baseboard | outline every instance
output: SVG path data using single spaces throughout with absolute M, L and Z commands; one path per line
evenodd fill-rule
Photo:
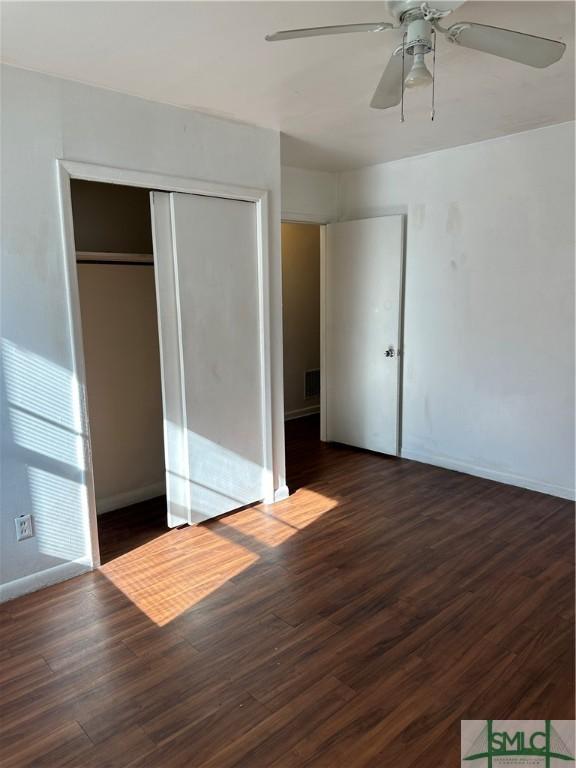
M 92 570 L 92 564 L 84 558 L 77 560 L 66 562 L 30 575 L 7 583 L 0 586 L 0 603 L 2 603 L 20 596 L 77 576 Z
M 285 500 L 289 497 L 289 490 L 287 485 L 284 485 L 274 491 L 274 503 Z
M 311 415 L 320 413 L 320 407 L 321 406 L 317 405 L 304 408 L 286 412 L 284 417 L 286 421 L 304 417 Z
M 153 498 L 164 495 L 166 491 L 165 481 L 161 481 L 156 483 L 152 484 L 111 496 L 101 498 L 96 500 L 97 515 L 102 514 Z
M 401 457 L 407 459 L 465 473 L 484 478 L 540 492 L 570 500 L 576 500 L 576 489 L 547 483 L 518 475 L 471 464 L 447 457 L 408 449 L 401 449 Z

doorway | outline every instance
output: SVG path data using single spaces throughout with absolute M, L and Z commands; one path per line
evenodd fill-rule
M 321 226 L 314 224 L 283 222 L 282 227 L 282 259 L 284 395 L 285 421 L 289 421 L 313 415 L 319 415 L 320 409 L 320 235 Z
M 326 225 L 284 222 L 282 227 L 285 423 L 288 485 L 292 491 L 298 486 L 307 454 L 318 466 L 318 453 L 323 451 L 321 442 L 342 445 L 397 457 L 400 452 L 404 246 L 405 219 L 401 214 L 375 218 L 340 222 Z M 311 392 L 308 385 L 313 376 L 315 387 Z
M 321 342 L 320 312 L 321 262 L 321 225 L 309 223 L 282 222 L 282 272 L 284 403 L 287 475 L 288 485 L 292 493 L 301 483 L 303 466 L 312 462 L 312 455 L 320 449 L 320 406 Z
M 147 189 L 72 179 L 71 196 L 81 317 L 95 494 L 101 562 L 105 563 L 136 548 L 167 531 L 162 395 L 157 312 L 149 194 Z

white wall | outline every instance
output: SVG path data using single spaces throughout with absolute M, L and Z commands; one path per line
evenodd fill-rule
M 278 133 L 228 121 L 10 67 L 2 67 L 2 267 L 3 439 L 0 574 L 4 598 L 87 569 L 91 560 L 82 451 L 70 324 L 66 298 L 66 275 L 58 202 L 56 158 L 66 159 L 267 189 L 270 193 L 271 298 L 274 309 L 272 318 L 274 447 L 277 460 L 275 487 L 283 483 L 283 434 L 280 221 L 280 153 Z M 13 518 L 31 511 L 35 514 L 36 537 L 16 544 Z
M 305 398 L 305 377 L 306 371 L 320 368 L 320 227 L 314 224 L 294 223 L 282 223 L 282 273 L 284 364 L 284 401 L 286 417 L 291 418 L 319 412 L 320 397 Z
M 335 220 L 337 216 L 338 206 L 337 195 L 338 179 L 336 174 L 318 171 L 282 166 L 281 186 L 282 192 L 282 216 L 283 220 L 302 221 L 308 221 L 318 223 L 323 223 Z
M 574 491 L 574 124 L 564 124 L 342 174 L 339 188 L 340 216 L 342 220 L 407 212 L 402 455 L 570 498 Z

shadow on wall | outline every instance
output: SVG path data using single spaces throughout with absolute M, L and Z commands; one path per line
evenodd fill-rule
M 90 521 L 88 507 L 85 452 L 88 439 L 81 426 L 83 421 L 77 379 L 71 371 L 13 343 L 7 339 L 2 340 L 2 381 L 5 447 L 8 451 L 9 480 L 23 472 L 27 494 L 21 497 L 12 515 L 33 514 L 34 538 L 17 543 L 19 561 L 25 556 L 29 571 L 36 552 L 44 557 L 36 572 L 75 560 L 91 565 Z M 266 497 L 271 481 L 271 471 L 263 468 L 263 460 L 251 455 L 249 459 L 203 436 L 167 422 L 166 433 L 173 456 L 177 454 L 180 466 L 168 473 L 174 512 L 184 520 L 188 519 L 188 504 L 192 509 L 192 520 L 199 522 Z M 12 544 L 17 545 L 11 519 L 6 521 L 8 549 L 14 552 Z M 2 584 L 28 574 L 12 573 L 9 564 L 4 570 Z M 183 459 L 187 455 L 191 457 L 190 469 Z M 251 442 L 246 435 L 246 446 Z
M 34 517 L 34 539 L 21 542 L 22 552 L 35 541 L 39 553 L 55 560 L 47 566 L 83 559 L 90 563 L 90 547 L 85 480 L 84 442 L 86 436 L 82 433 L 77 383 L 74 375 L 68 370 L 7 340 L 2 339 L 2 380 L 5 446 L 11 449 L 6 465 L 10 472 L 26 474 L 27 497 L 20 498 L 18 508 L 14 510 L 14 516 L 31 513 Z

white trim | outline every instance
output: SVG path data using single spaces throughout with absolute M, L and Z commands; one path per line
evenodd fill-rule
M 309 224 L 324 225 L 333 221 L 335 217 L 306 213 L 302 212 L 286 211 L 283 210 L 281 214 L 281 219 L 283 223 L 298 223 Z
M 274 503 L 282 501 L 289 498 L 289 490 L 287 485 L 281 485 L 274 493 L 274 500 L 273 498 Z
M 23 595 L 88 572 L 93 569 L 93 565 L 91 561 L 85 559 L 73 560 L 75 561 L 66 562 L 19 579 L 14 580 L 0 586 L 0 603 L 19 597 Z
M 165 333 L 164 326 L 169 327 L 172 321 L 177 329 L 177 307 L 178 299 L 175 292 L 175 275 L 173 265 L 169 263 L 174 260 L 174 253 L 170 209 L 170 197 L 169 193 L 150 191 L 151 216 L 154 257 L 154 271 L 160 359 L 163 423 L 164 464 L 167 508 L 167 523 L 170 528 L 185 524 L 189 521 L 181 513 L 184 500 L 189 497 L 189 484 L 184 484 L 182 478 L 185 473 L 179 468 L 175 474 L 169 473 L 166 469 L 171 463 L 174 436 L 169 428 L 169 423 L 182 425 L 181 398 L 179 400 L 179 417 L 175 420 L 173 403 L 168 416 L 169 407 L 167 399 L 167 383 L 171 374 L 179 381 L 181 377 L 179 364 L 181 356 L 175 355 L 168 361 L 165 352 Z M 188 448 L 183 430 L 180 430 L 180 461 L 184 461 Z M 173 305 L 168 307 L 161 299 L 162 292 L 169 292 L 168 285 L 171 289 L 170 294 L 176 296 Z M 170 259 L 159 259 L 160 252 L 170 254 Z
M 188 422 L 186 392 L 184 353 L 182 333 L 182 323 L 180 279 L 180 274 L 178 266 L 178 254 L 176 230 L 176 219 L 174 207 L 174 198 L 171 194 L 168 199 L 169 213 L 170 239 L 172 263 L 172 272 L 174 283 L 174 307 L 176 319 L 175 328 L 177 336 L 178 355 L 177 364 L 180 396 L 179 411 L 182 417 L 181 428 L 181 434 L 179 442 L 185 469 L 182 473 L 189 478 L 190 466 L 190 458 L 189 441 L 187 437 L 187 428 Z M 184 500 L 186 507 L 187 522 L 191 525 L 191 482 L 184 481 Z M 172 512 L 173 506 L 170 502 L 168 520 L 170 525 L 175 527 L 180 516 Z M 158 310 L 163 305 L 159 290 L 157 299 L 158 303 Z M 166 468 L 169 472 L 170 462 L 168 452 L 166 455 Z M 155 255 L 156 264 L 158 262 L 160 249 Z M 167 424 L 166 415 L 163 422 Z
M 255 202 L 259 202 L 266 192 L 260 189 L 224 184 L 185 177 L 106 166 L 82 162 L 63 160 L 57 160 L 59 166 L 66 171 L 69 177 L 91 181 L 140 187 L 171 192 L 179 192 Z
M 86 522 L 86 532 L 90 548 L 92 567 L 97 568 L 100 563 L 94 479 L 87 397 L 86 373 L 83 343 L 82 325 L 73 223 L 71 191 L 71 173 L 62 161 L 57 160 L 56 164 L 62 241 L 64 260 L 64 270 L 69 330 L 72 341 L 72 373 L 75 381 L 78 400 L 78 432 L 83 437 L 84 467 L 83 476 L 86 492 L 83 496 L 83 515 Z
M 320 418 L 320 441 L 327 442 L 327 398 L 326 357 L 326 269 L 327 247 L 327 225 L 320 226 Z
M 267 190 L 216 183 L 203 180 L 60 159 L 56 159 L 58 181 L 62 236 L 65 264 L 67 303 L 73 351 L 73 371 L 78 386 L 80 418 L 85 451 L 86 510 L 93 568 L 100 564 L 99 555 L 95 493 L 86 388 L 86 377 L 83 346 L 75 245 L 73 226 L 70 182 L 71 178 L 151 189 L 241 200 L 256 203 L 257 206 L 261 325 L 262 392 L 265 440 L 264 451 L 267 474 L 266 483 L 267 499 L 273 499 L 284 487 L 284 478 L 280 476 L 276 457 L 273 451 L 272 397 L 271 390 L 270 290 L 268 271 L 269 248 Z M 274 492 L 274 476 L 279 476 L 281 486 Z
M 285 412 L 285 421 L 293 420 L 311 415 L 320 413 L 321 410 L 320 405 L 316 405 L 303 408 Z
M 399 456 L 401 452 L 402 429 L 403 423 L 403 414 L 402 409 L 403 405 L 404 339 L 404 321 L 405 315 L 404 310 L 405 288 L 406 256 L 406 247 L 407 215 L 403 214 L 399 214 L 401 218 L 401 236 L 400 274 L 399 281 L 398 310 L 398 326 L 397 347 L 398 351 L 397 386 L 396 439 L 396 455 Z
M 106 497 L 96 499 L 97 514 L 100 515 L 144 501 L 164 495 L 166 492 L 166 484 L 164 480 L 159 482 L 140 487 Z
M 268 194 L 264 190 L 256 202 L 258 265 L 258 271 L 259 329 L 262 397 L 261 402 L 262 435 L 264 464 L 266 469 L 263 490 L 265 503 L 275 500 L 274 475 L 272 397 L 272 350 L 270 324 L 271 305 L 269 268 Z
M 402 449 L 401 454 L 402 458 L 408 459 L 496 481 L 552 495 L 570 500 L 576 500 L 576 489 L 569 488 L 536 480 L 511 473 L 496 470 L 472 464 L 456 459 L 440 455 L 407 449 Z

